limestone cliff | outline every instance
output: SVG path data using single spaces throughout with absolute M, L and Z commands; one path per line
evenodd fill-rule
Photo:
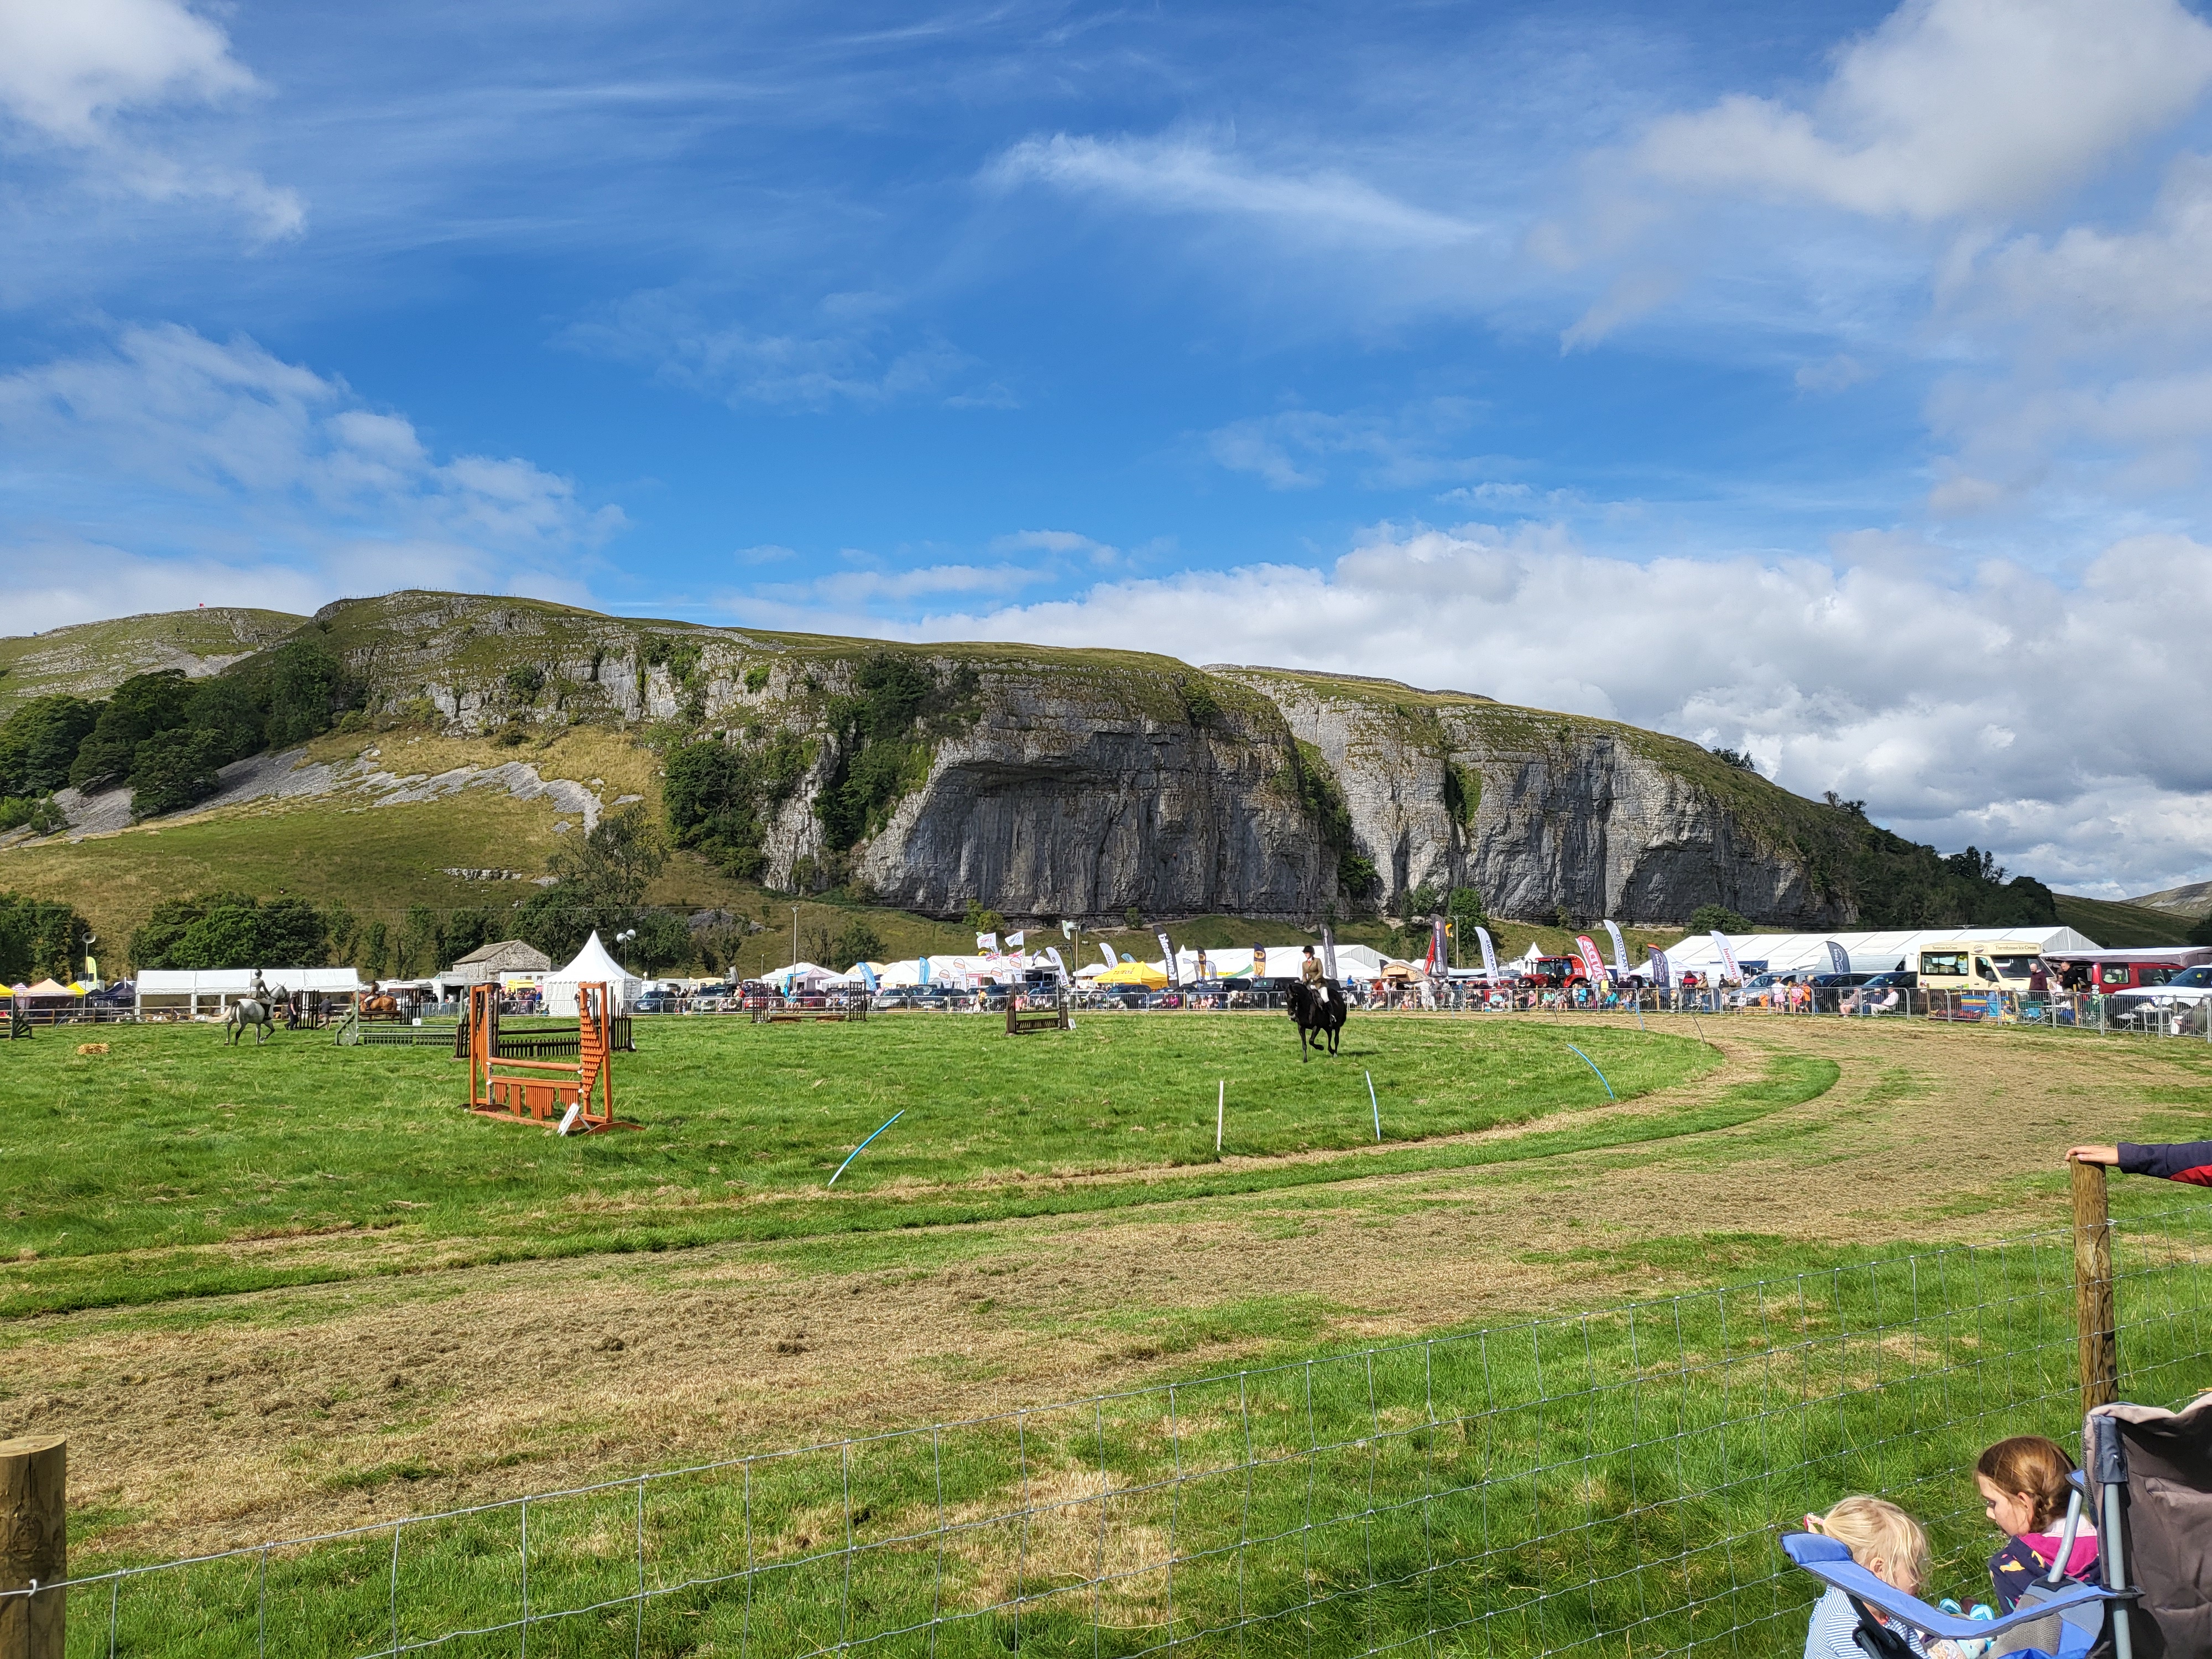
M 685 833 L 725 866 L 788 890 L 843 886 L 914 910 L 956 914 L 973 899 L 1016 917 L 1216 912 L 1310 919 L 1373 908 L 1414 889 L 1473 885 L 1500 916 L 1678 922 L 1705 902 L 1807 926 L 1850 920 L 1852 902 L 1820 849 L 1838 844 L 1834 811 L 1802 800 L 1683 741 L 1608 722 L 1511 707 L 1473 695 L 1270 668 L 1198 667 L 1147 653 L 994 645 L 914 645 L 614 617 L 541 601 L 411 591 L 330 605 L 303 626 L 367 685 L 370 710 L 513 744 L 584 722 L 630 730 L 668 757 L 707 755 L 715 791 Z
M 1547 919 L 1562 908 L 1575 917 L 1641 921 L 1681 921 L 1703 904 L 1719 903 L 1749 915 L 1821 925 L 1850 919 L 1846 902 L 1815 890 L 1814 873 L 1783 835 L 1790 817 L 1820 810 L 1719 762 L 1692 744 L 1610 722 L 1525 709 L 1464 694 L 1424 692 L 1393 682 L 1218 665 L 1208 672 L 1259 690 L 1281 709 L 1296 737 L 1317 747 L 1341 784 L 1359 850 L 1375 864 L 1382 890 L 1393 895 L 1421 886 L 1474 886 L 1498 915 Z

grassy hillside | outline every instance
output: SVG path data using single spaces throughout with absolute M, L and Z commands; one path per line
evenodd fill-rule
M 2100 901 L 2059 893 L 2055 898 L 2060 921 L 2092 939 L 2101 946 L 2112 949 L 2184 944 L 2192 921 L 2187 916 L 2148 908 L 2136 902 Z
M 2130 905 L 2178 915 L 2193 921 L 2212 914 L 2212 882 L 2200 882 L 2134 897 L 2125 902 Z
M 137 616 L 53 629 L 42 635 L 0 637 L 0 720 L 29 698 L 58 693 L 98 698 L 130 675 L 175 667 L 197 678 L 277 642 L 307 623 L 305 617 L 264 610 L 217 607 Z

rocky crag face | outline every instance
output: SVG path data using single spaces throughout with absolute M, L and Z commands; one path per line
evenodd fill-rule
M 920 646 L 611 617 L 542 601 L 413 592 L 330 605 L 304 626 L 368 685 L 371 709 L 515 744 L 556 726 L 592 722 L 630 727 L 672 757 L 696 744 L 720 744 L 731 757 L 718 857 L 738 856 L 769 885 L 805 891 L 838 884 L 902 908 L 947 915 L 975 901 L 1014 918 L 1226 913 L 1301 920 L 1369 912 L 1414 889 L 1474 886 L 1500 916 L 1678 922 L 1705 902 L 1808 926 L 1848 923 L 1854 909 L 1802 853 L 1828 812 L 1680 740 L 1620 725 L 1379 681 L 1263 668 L 1194 666 L 1145 653 L 978 644 Z
M 1468 694 L 1424 692 L 1393 682 L 1217 665 L 1209 671 L 1257 690 L 1281 709 L 1296 738 L 1315 746 L 1342 785 L 1356 841 L 1390 895 L 1421 887 L 1474 886 L 1497 915 L 1549 921 L 1561 909 L 1572 917 L 1677 922 L 1708 903 L 1749 915 L 1826 925 L 1850 921 L 1849 907 L 1818 894 L 1807 866 L 1774 834 L 1790 809 L 1820 810 L 1716 760 L 1692 744 L 1609 722 L 1520 708 Z M 1756 817 L 1741 810 L 1743 794 L 1780 796 Z

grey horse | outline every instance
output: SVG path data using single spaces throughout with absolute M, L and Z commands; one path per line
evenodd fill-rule
M 235 1046 L 248 1024 L 256 1027 L 257 1047 L 266 1041 L 273 1029 L 271 1001 L 264 998 L 260 1000 L 249 997 L 232 1005 L 226 1010 L 224 1019 L 228 1030 L 228 1046 Z

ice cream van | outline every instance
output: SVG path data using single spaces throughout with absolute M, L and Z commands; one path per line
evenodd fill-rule
M 1992 992 L 2027 993 L 2033 969 L 2043 960 L 2040 945 L 2032 940 L 1960 940 L 1929 944 L 1920 948 L 1917 967 L 1918 988 L 1924 993 L 1985 994 Z

